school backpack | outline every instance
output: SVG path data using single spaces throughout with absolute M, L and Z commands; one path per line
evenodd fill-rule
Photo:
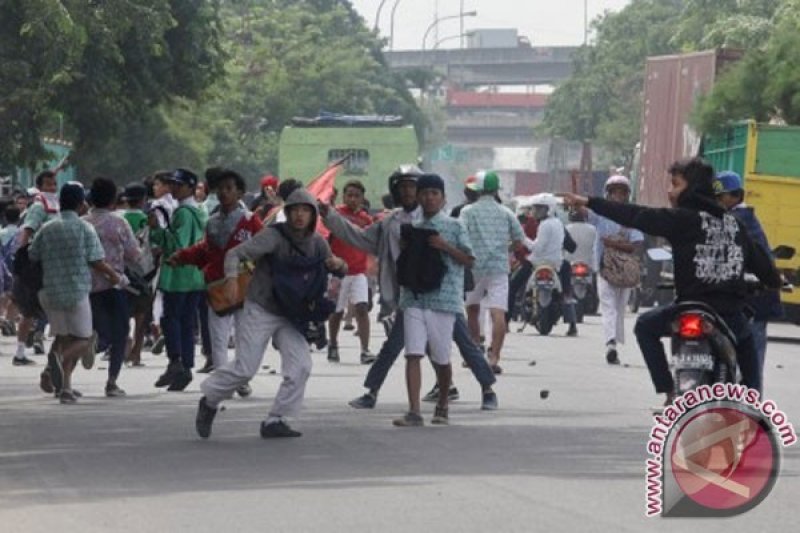
M 419 294 L 431 292 L 439 289 L 447 269 L 441 253 L 428 244 L 428 238 L 439 233 L 432 229 L 414 227 L 410 224 L 402 224 L 401 229 L 401 238 L 404 246 L 396 262 L 399 285 L 411 291 L 416 298 Z
M 279 223 L 273 226 L 290 245 L 297 255 L 279 258 L 273 253 L 269 259 L 272 278 L 272 294 L 280 309 L 282 315 L 288 319 L 304 334 L 308 331 L 309 323 L 324 321 L 335 311 L 335 303 L 326 298 L 328 275 L 324 256 L 310 257 L 295 244 L 285 230 L 285 224 Z
M 15 254 L 13 264 L 13 272 L 23 284 L 33 291 L 39 291 L 43 286 L 43 270 L 41 262 L 37 261 L 33 261 L 29 258 L 28 251 L 30 244 L 27 244 L 18 248 Z

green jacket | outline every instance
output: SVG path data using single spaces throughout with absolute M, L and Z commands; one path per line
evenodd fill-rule
M 174 211 L 167 228 L 150 229 L 150 240 L 152 244 L 161 248 L 164 259 L 168 258 L 178 250 L 190 247 L 204 238 L 204 231 L 207 220 L 207 214 L 200 208 L 188 205 L 181 205 Z M 162 261 L 158 289 L 169 292 L 185 292 L 205 290 L 205 281 L 201 270 L 194 266 L 171 267 Z

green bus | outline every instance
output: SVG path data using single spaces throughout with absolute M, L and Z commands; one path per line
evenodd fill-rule
M 397 121 L 369 120 L 365 117 L 350 117 L 361 119 L 348 121 L 307 119 L 297 120 L 282 130 L 279 146 L 279 174 L 282 179 L 295 178 L 306 184 L 321 173 L 332 163 L 351 154 L 337 178 L 336 185 L 341 194 L 342 186 L 349 180 L 358 179 L 365 185 L 367 198 L 374 209 L 381 208 L 381 198 L 387 191 L 387 178 L 399 164 L 417 163 L 419 152 L 418 140 L 413 126 L 405 125 Z

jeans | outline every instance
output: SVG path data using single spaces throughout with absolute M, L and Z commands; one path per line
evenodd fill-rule
M 751 325 L 751 329 L 756 351 L 757 360 L 761 381 L 759 390 L 763 390 L 763 380 L 766 352 L 768 339 L 767 332 L 768 320 L 754 320 Z
M 129 332 L 129 321 L 128 298 L 126 291 L 112 288 L 107 290 L 91 293 L 90 298 L 93 324 L 99 338 L 110 347 L 110 352 L 108 374 L 110 381 L 115 381 L 119 375 L 126 355 L 126 348 Z
M 392 366 L 405 347 L 403 313 L 399 310 L 395 316 L 394 324 L 375 361 L 369 370 L 364 383 L 365 387 L 371 391 L 378 391 L 383 384 Z M 496 382 L 496 378 L 479 346 L 475 344 L 470 335 L 464 314 L 460 313 L 456 315 L 454 327 L 453 338 L 464 360 L 483 389 L 487 388 Z
M 637 320 L 634 331 L 657 393 L 672 393 L 674 389 L 674 382 L 669 368 L 666 353 L 661 338 L 671 335 L 671 325 L 676 312 L 676 305 L 669 305 L 654 309 L 640 315 Z M 742 312 L 719 315 L 737 336 L 737 360 L 742 376 L 742 383 L 751 388 L 761 391 L 761 371 L 757 360 L 756 347 L 749 323 Z
M 171 363 L 181 362 L 186 370 L 194 367 L 195 346 L 194 337 L 194 325 L 198 302 L 202 295 L 202 291 L 179 292 L 163 291 L 163 305 L 162 328 L 165 340 L 167 355 Z

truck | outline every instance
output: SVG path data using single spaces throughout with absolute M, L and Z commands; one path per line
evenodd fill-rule
M 717 133 L 704 136 L 701 154 L 718 171 L 732 170 L 743 178 L 745 190 L 745 203 L 754 209 L 772 246 L 787 245 L 800 251 L 800 150 L 800 127 L 756 123 L 755 121 L 744 121 Z M 787 318 L 800 325 L 800 290 L 781 294 Z M 796 254 L 794 258 L 787 260 L 778 260 L 777 265 L 792 285 L 797 286 L 799 281 L 800 258 Z
M 418 162 L 419 146 L 414 127 L 403 123 L 401 117 L 374 117 L 325 115 L 314 119 L 297 118 L 282 130 L 279 143 L 279 175 L 283 178 L 295 178 L 306 184 L 331 164 L 349 155 L 343 169 L 337 177 L 336 186 L 340 192 L 347 181 L 358 178 L 366 187 L 366 197 L 372 208 L 381 208 L 381 198 L 387 191 L 387 178 L 399 165 Z

